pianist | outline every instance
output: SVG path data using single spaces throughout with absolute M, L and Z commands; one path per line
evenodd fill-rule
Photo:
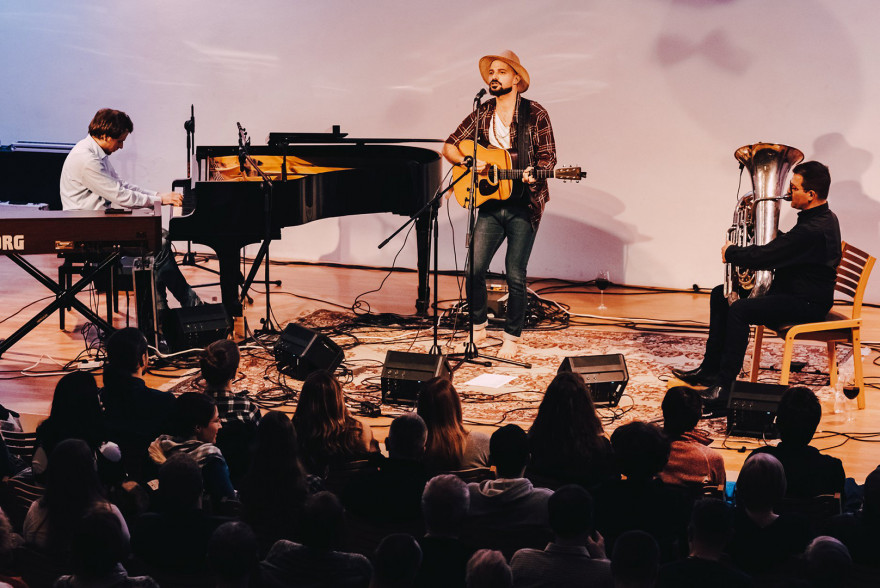
M 64 162 L 60 182 L 60 195 L 64 210 L 100 210 L 111 207 L 122 208 L 150 208 L 157 204 L 182 206 L 182 195 L 174 192 L 160 193 L 140 188 L 121 179 L 109 161 L 109 155 L 122 148 L 125 140 L 133 130 L 132 121 L 126 113 L 111 109 L 101 109 L 96 113 L 89 126 L 89 135 L 76 144 Z M 155 259 L 157 295 L 157 309 L 167 309 L 166 287 L 183 306 L 196 306 L 203 303 L 189 285 L 176 264 L 167 236 L 163 230 L 163 245 Z
M 486 328 L 488 324 L 486 278 L 490 263 L 503 241 L 507 238 L 506 273 L 509 296 L 502 346 L 498 353 L 498 357 L 511 358 L 516 355 L 526 313 L 526 269 L 539 223 L 549 196 L 546 180 L 536 180 L 532 172 L 534 168 L 552 170 L 556 162 L 555 142 L 547 111 L 540 104 L 520 97 L 529 87 L 529 74 L 512 51 L 505 51 L 498 55 L 486 55 L 479 60 L 479 70 L 493 97 L 480 110 L 478 141 L 480 145 L 516 151 L 525 171 L 522 182 L 516 181 L 508 200 L 489 200 L 480 207 L 474 234 L 474 262 L 472 270 L 473 280 L 468 286 L 474 342 L 478 344 L 486 339 Z M 471 113 L 447 139 L 443 149 L 443 156 L 454 165 L 461 165 L 468 154 L 461 151 L 459 143 L 474 136 L 475 113 Z M 486 163 L 478 159 L 476 169 L 483 172 Z

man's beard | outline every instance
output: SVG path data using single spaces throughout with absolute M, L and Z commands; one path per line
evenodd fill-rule
M 497 97 L 505 95 L 511 92 L 513 88 L 512 86 L 507 88 L 493 89 L 490 83 L 489 89 L 489 93 L 493 96 Z

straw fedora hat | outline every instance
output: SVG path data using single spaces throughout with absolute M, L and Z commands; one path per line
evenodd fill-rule
M 506 50 L 497 55 L 486 55 L 479 60 L 479 70 L 484 81 L 488 84 L 489 80 L 488 71 L 492 62 L 496 60 L 501 60 L 509 65 L 521 79 L 517 87 L 517 91 L 521 93 L 526 91 L 530 84 L 530 78 L 527 70 L 520 62 L 519 58 L 513 51 Z

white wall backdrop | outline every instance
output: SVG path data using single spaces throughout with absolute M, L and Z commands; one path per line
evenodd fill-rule
M 271 131 L 326 131 L 336 123 L 353 136 L 445 138 L 465 115 L 482 83 L 475 64 L 481 55 L 510 48 L 519 54 L 533 81 L 527 96 L 542 103 L 551 114 L 561 164 L 583 165 L 590 177 L 579 184 L 555 183 L 529 268 L 532 276 L 592 279 L 599 269 L 609 269 L 615 282 L 676 287 L 712 286 L 721 280 L 720 247 L 731 218 L 739 177 L 733 152 L 742 145 L 763 141 L 790 144 L 830 166 L 833 182 L 830 204 L 840 218 L 845 240 L 880 255 L 880 66 L 880 13 L 874 0 L 518 0 L 475 2 L 287 0 L 187 2 L 163 0 L 136 2 L 36 0 L 0 5 L 0 144 L 22 140 L 74 142 L 85 136 L 89 119 L 100 106 L 123 109 L 133 117 L 135 132 L 113 159 L 118 170 L 139 185 L 164 190 L 187 169 L 184 123 L 195 104 L 197 144 L 235 144 L 237 120 L 257 143 Z M 329 219 L 287 230 L 273 257 L 390 265 L 399 243 L 379 252 L 374 246 L 402 221 L 391 214 L 364 218 Z M 453 268 L 453 229 L 443 216 L 440 267 Z M 454 202 L 450 210 L 459 260 L 463 257 L 464 212 Z M 415 248 L 410 241 L 397 264 L 415 266 Z M 867 296 L 880 303 L 880 275 Z M 789 210 L 779 225 L 785 230 L 795 222 Z M 492 269 L 504 268 L 500 255 Z

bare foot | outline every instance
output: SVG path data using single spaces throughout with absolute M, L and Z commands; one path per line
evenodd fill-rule
M 498 357 L 504 359 L 511 359 L 515 357 L 518 351 L 518 344 L 514 341 L 505 339 L 502 345 L 497 354 Z
M 487 340 L 487 329 L 483 328 L 484 329 L 475 329 L 473 335 L 474 346 L 476 347 Z M 453 349 L 453 353 L 460 354 L 465 352 L 466 348 L 470 341 L 469 337 L 463 341 L 456 343 Z
M 484 342 L 487 338 L 487 331 L 486 327 L 481 329 L 475 329 L 473 336 L 474 343 L 477 344 Z

